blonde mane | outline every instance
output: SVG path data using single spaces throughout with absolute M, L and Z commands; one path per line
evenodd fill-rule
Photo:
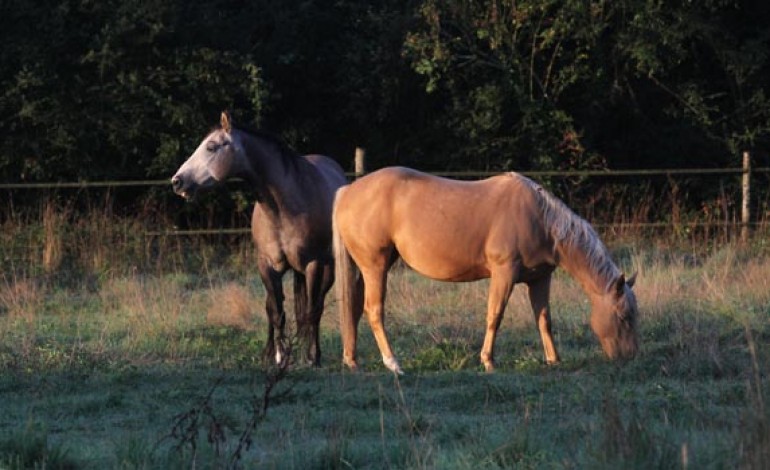
M 558 247 L 565 247 L 568 251 L 582 253 L 586 259 L 588 269 L 603 281 L 608 290 L 612 282 L 622 274 L 619 269 L 613 261 L 608 250 L 592 226 L 584 219 L 574 212 L 559 199 L 550 193 L 537 183 L 523 175 L 511 173 L 532 190 L 540 205 L 543 215 L 543 221 L 544 225 L 553 238 Z

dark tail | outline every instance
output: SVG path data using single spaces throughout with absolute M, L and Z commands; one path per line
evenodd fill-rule
M 337 207 L 342 195 L 347 188 L 343 187 L 336 192 L 333 214 L 333 244 L 335 260 L 335 285 L 340 323 L 340 330 L 343 346 L 343 363 L 353 369 L 357 367 L 355 359 L 355 353 L 358 323 L 362 314 L 362 289 L 363 285 L 356 265 L 344 244 L 337 225 Z

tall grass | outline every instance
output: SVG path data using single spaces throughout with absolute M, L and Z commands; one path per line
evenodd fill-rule
M 340 374 L 336 308 L 330 296 L 322 323 L 323 366 L 320 371 L 290 371 L 291 392 L 274 402 L 266 420 L 256 430 L 243 464 L 279 468 L 337 467 L 434 468 L 695 468 L 729 466 L 763 468 L 770 457 L 770 423 L 767 409 L 770 258 L 766 232 L 758 231 L 748 245 L 735 244 L 730 233 L 687 235 L 678 230 L 662 231 L 658 237 L 634 238 L 628 228 L 603 234 L 624 272 L 640 272 L 635 289 L 641 310 L 642 353 L 623 368 L 605 361 L 588 325 L 589 304 L 577 283 L 557 269 L 551 295 L 556 342 L 563 358 L 560 366 L 546 367 L 524 285 L 516 287 L 502 324 L 496 349 L 499 373 L 482 375 L 478 357 L 483 337 L 488 282 L 454 284 L 429 281 L 398 264 L 389 278 L 386 320 L 390 338 L 408 374 L 398 381 L 385 372 L 365 318 L 359 329 L 363 375 Z M 249 424 L 244 417 L 259 372 L 265 337 L 264 292 L 253 265 L 254 255 L 249 238 L 193 238 L 148 236 L 143 220 L 117 217 L 109 210 L 97 210 L 84 217 L 52 203 L 36 214 L 6 218 L 0 238 L 0 401 L 0 466 L 82 466 L 189 467 L 189 456 L 166 456 L 148 451 L 170 429 L 173 417 L 189 410 L 215 381 L 227 378 L 210 398 L 217 417 L 233 435 Z M 201 437 L 198 459 L 211 458 L 211 468 L 224 465 Z M 287 280 L 287 307 L 291 321 L 291 294 Z M 627 217 L 647 217 L 647 208 Z

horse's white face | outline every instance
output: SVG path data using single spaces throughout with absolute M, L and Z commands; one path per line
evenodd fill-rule
M 636 299 L 632 289 L 635 279 L 635 274 L 626 282 L 624 276 L 620 277 L 606 295 L 594 299 L 591 318 L 591 326 L 598 338 L 606 355 L 611 359 L 631 359 L 637 354 L 639 345 L 637 326 L 638 314 Z
M 223 128 L 212 132 L 205 138 L 193 153 L 178 170 L 171 180 L 175 193 L 187 199 L 193 199 L 198 191 L 205 190 L 220 184 L 230 177 L 237 176 L 243 169 L 245 159 L 244 152 L 236 131 L 227 133 Z

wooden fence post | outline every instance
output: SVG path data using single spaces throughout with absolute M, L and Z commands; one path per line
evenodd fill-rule
M 747 243 L 749 234 L 750 214 L 750 196 L 751 182 L 750 178 L 751 174 L 751 164 L 750 153 L 744 150 L 743 155 L 742 191 L 741 225 L 740 240 L 743 244 Z
M 365 158 L 365 149 L 361 147 L 356 147 L 355 152 L 355 178 L 357 179 L 364 175 L 366 171 Z

